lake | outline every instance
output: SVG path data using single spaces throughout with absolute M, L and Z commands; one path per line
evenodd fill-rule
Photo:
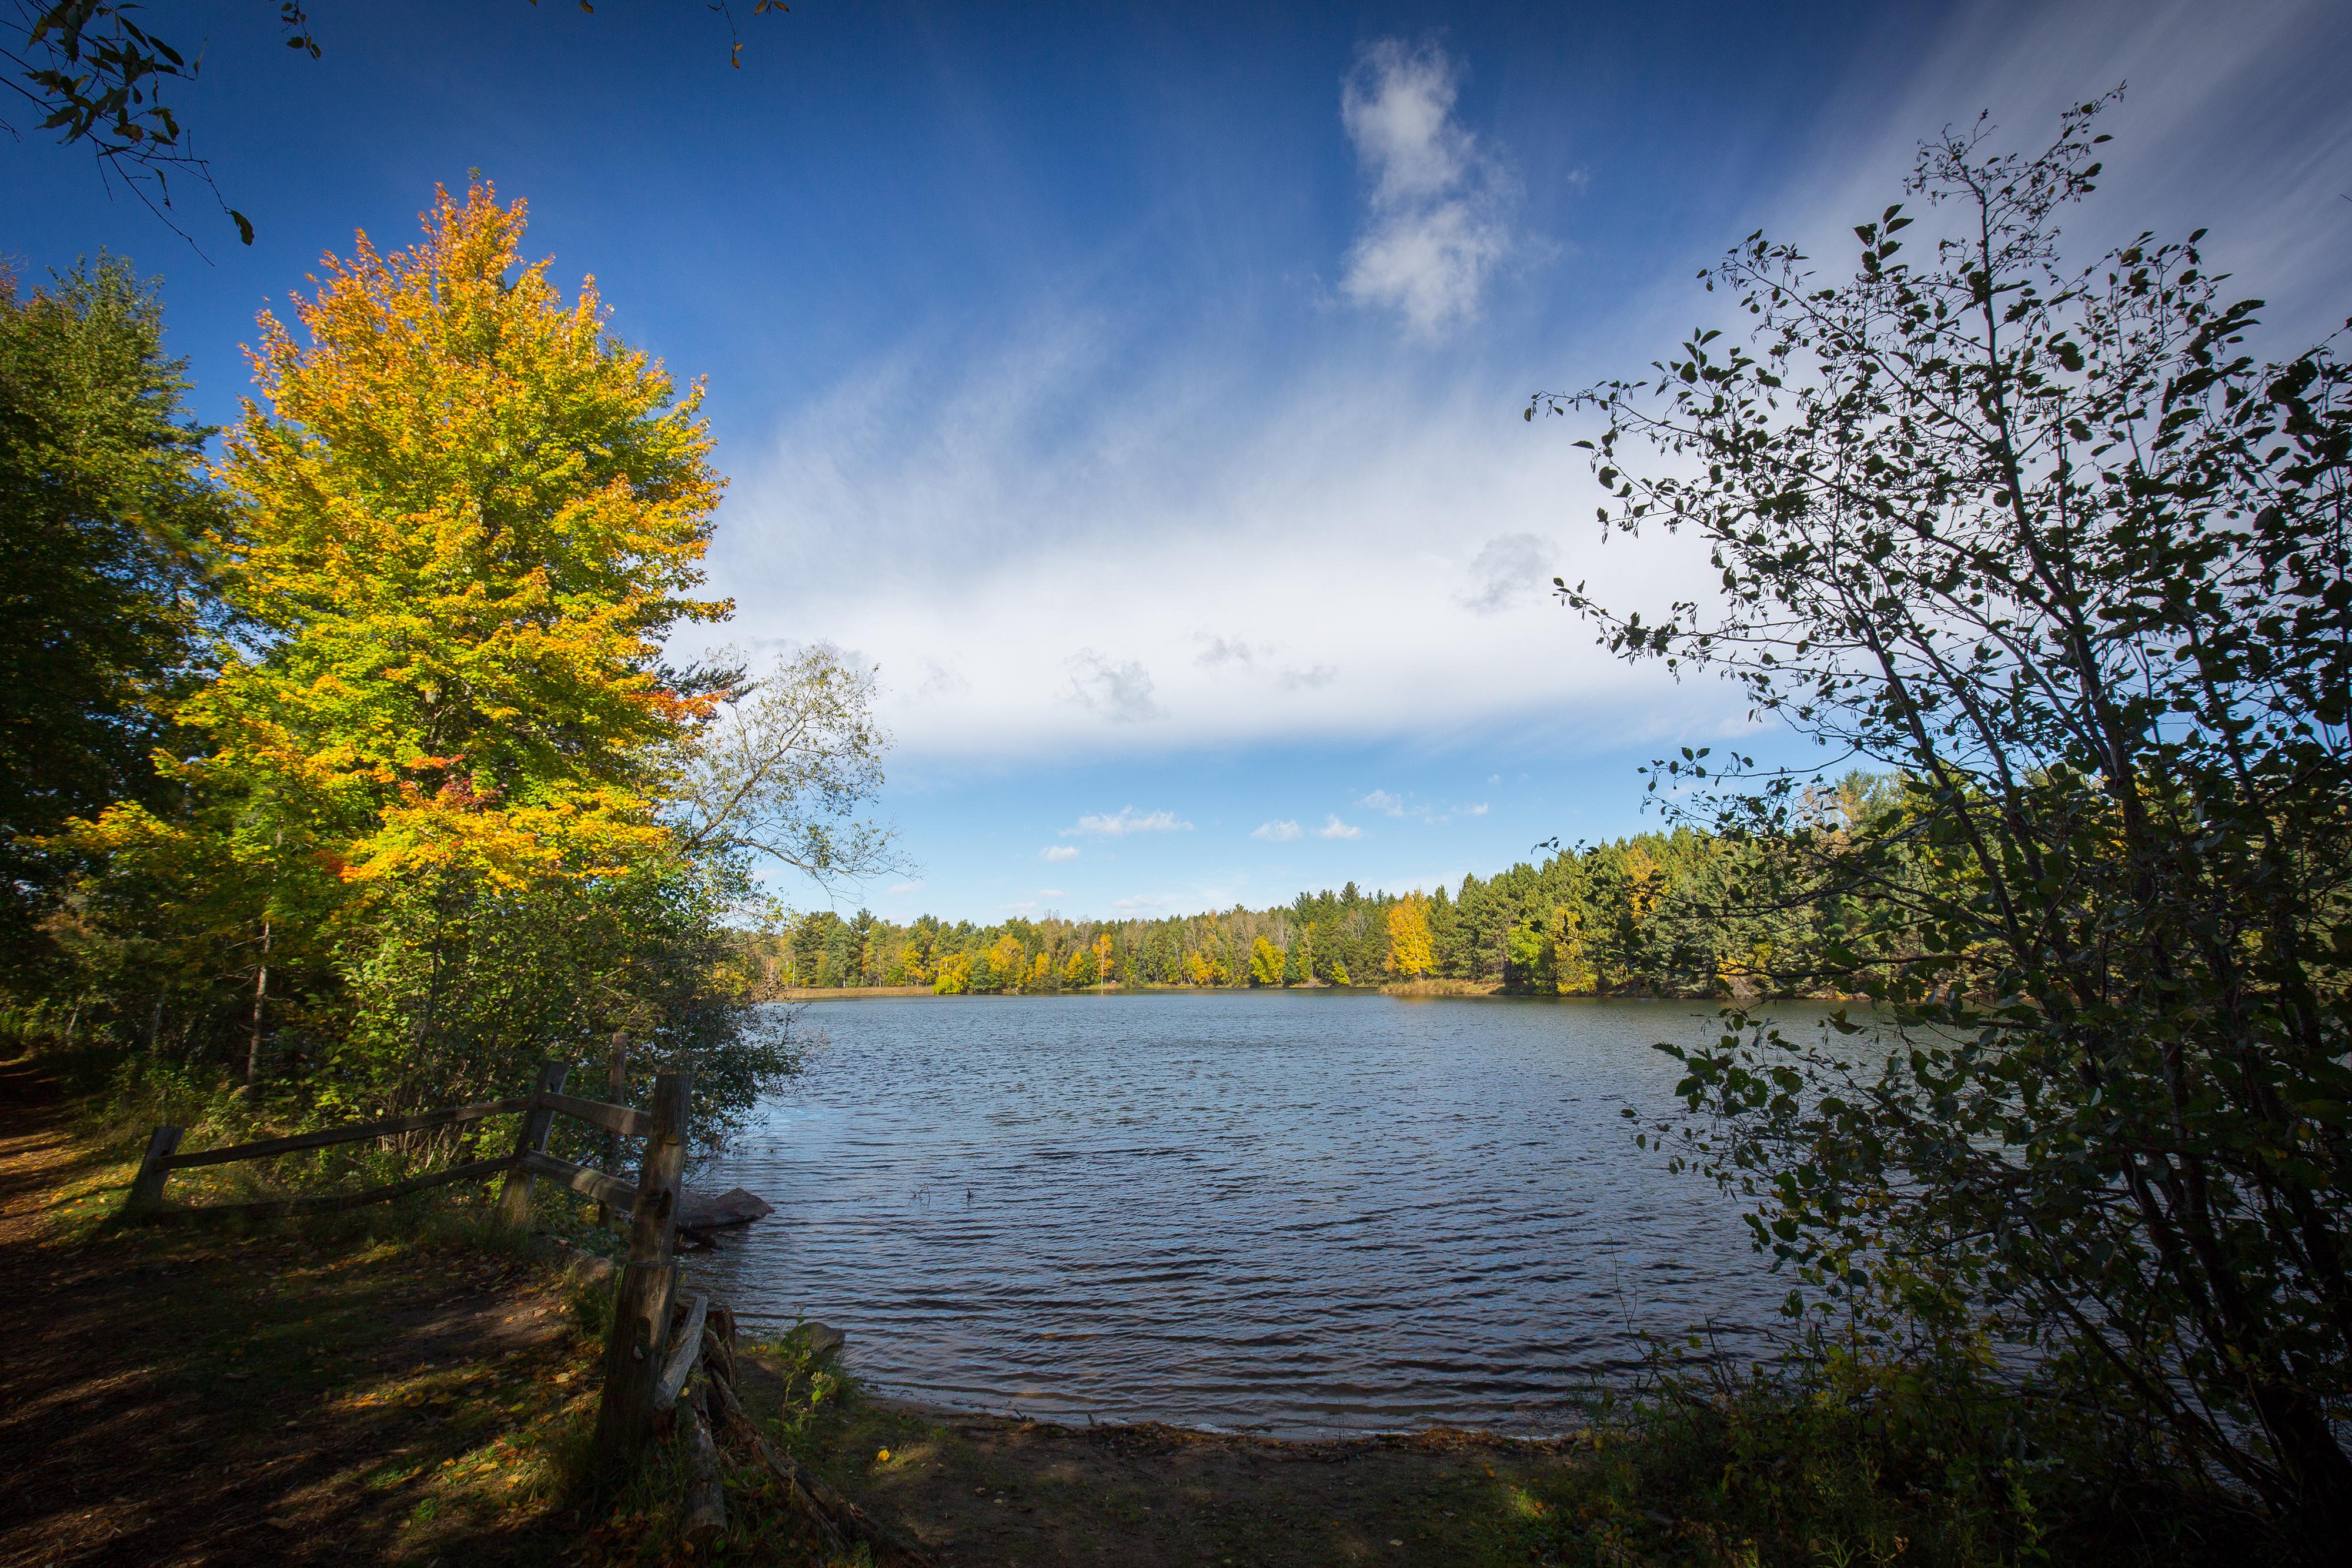
M 1714 1037 L 1706 1003 L 1390 998 L 1374 994 L 1276 991 L 1011 998 L 879 998 L 810 1004 L 800 1021 L 829 1037 L 732 1153 L 693 1174 L 698 1187 L 745 1186 L 773 1202 L 778 1213 L 690 1262 L 691 1276 L 758 1329 L 818 1318 L 848 1333 L 850 1364 L 877 1391 L 950 1405 L 1066 1420 L 1143 1420 L 1299 1436 L 1407 1430 L 1439 1423 L 1532 1434 L 1574 1426 L 1571 1396 L 1638 1364 L 1643 1338 L 1711 1322 L 1727 1352 L 1760 1349 L 1787 1282 L 1765 1272 L 1735 1211 L 1708 1185 L 1634 1147 L 1622 1110 L 1665 1107 L 1679 1067 L 1651 1042 Z

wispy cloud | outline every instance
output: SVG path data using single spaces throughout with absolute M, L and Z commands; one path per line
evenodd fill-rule
M 1442 810 L 1432 803 L 1377 788 L 1358 800 L 1357 804 L 1396 819 L 1411 819 L 1433 825 L 1449 822 L 1459 817 L 1475 818 L 1486 815 L 1490 809 L 1488 803 L 1447 806 Z
M 1317 837 L 1333 840 L 1354 840 L 1362 837 L 1362 829 L 1345 822 L 1335 814 L 1328 814 L 1326 826 L 1315 831 Z
M 1462 606 L 1484 616 L 1499 613 L 1516 603 L 1539 596 L 1549 589 L 1552 573 L 1546 569 L 1553 546 L 1541 536 L 1532 533 L 1514 533 L 1488 538 L 1468 568 L 1469 585 L 1455 600 Z
M 1051 845 L 1040 851 L 1041 857 L 1047 862 L 1055 862 L 1073 861 L 1079 857 L 1080 850 L 1076 845 Z
M 895 883 L 885 890 L 887 895 L 901 895 L 914 893 L 923 888 L 925 883 L 921 878 Z
M 1130 804 L 1114 814 L 1091 814 L 1081 816 L 1073 827 L 1062 831 L 1062 837 L 1094 836 L 1118 838 L 1131 834 L 1191 831 L 1195 825 L 1165 810 L 1139 814 Z
M 1129 723 L 1162 717 L 1165 712 L 1153 698 L 1154 685 L 1151 676 L 1140 662 L 1131 659 L 1114 662 L 1088 647 L 1065 661 L 1064 668 L 1069 673 L 1068 697 L 1076 704 L 1116 722 Z
M 1135 895 L 1118 898 L 1113 901 L 1113 907 L 1124 913 L 1136 914 L 1163 908 L 1166 901 L 1157 898 Z
M 1202 667 L 1216 668 L 1232 663 L 1247 667 L 1255 664 L 1255 653 L 1248 643 L 1240 639 L 1228 639 L 1223 636 L 1203 633 L 1202 639 L 1204 645 L 1193 663 Z
M 1511 225 L 1517 189 L 1502 167 L 1454 118 L 1461 71 L 1441 48 L 1389 39 L 1367 47 L 1342 89 L 1341 120 L 1364 171 L 1372 180 L 1366 225 L 1348 256 L 1341 292 L 1359 304 L 1394 309 L 1415 336 L 1436 337 L 1477 315 L 1486 278 L 1516 247 Z
M 1265 822 L 1251 832 L 1251 838 L 1277 842 L 1295 841 L 1301 836 L 1302 831 L 1297 821 L 1282 820 Z

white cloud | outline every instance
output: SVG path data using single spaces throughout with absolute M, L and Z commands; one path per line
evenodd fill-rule
M 1039 852 L 1045 861 L 1055 862 L 1071 861 L 1079 857 L 1080 851 L 1076 845 L 1052 845 L 1045 848 Z
M 893 884 L 885 891 L 888 895 L 898 895 L 910 894 L 919 890 L 926 884 L 920 878 Z
M 1444 824 L 1461 817 L 1480 817 L 1487 814 L 1490 808 L 1486 803 L 1449 806 L 1442 810 L 1431 803 L 1382 789 L 1377 789 L 1359 799 L 1357 804 L 1396 819 L 1410 818 L 1430 825 Z
M 1024 914 L 1034 910 L 1037 907 L 1034 900 L 1024 900 L 999 904 L 999 909 L 1006 913 Z
M 1064 661 L 1064 668 L 1070 674 L 1066 695 L 1073 702 L 1116 722 L 1129 723 L 1163 717 L 1165 712 L 1153 699 L 1154 681 L 1142 664 L 1133 659 L 1113 662 L 1089 647 Z
M 1202 667 L 1213 668 L 1228 664 L 1237 664 L 1246 666 L 1254 664 L 1255 655 L 1248 642 L 1210 634 L 1201 634 L 1205 646 L 1193 662 Z
M 1043 888 L 1036 891 L 1037 896 L 1043 898 L 1055 898 L 1067 896 L 1066 891 L 1058 888 Z
M 1278 842 L 1293 841 L 1300 837 L 1302 831 L 1296 820 L 1269 821 L 1253 831 L 1250 836 L 1256 839 Z
M 1476 316 L 1485 279 L 1516 248 L 1510 223 L 1517 192 L 1503 169 L 1454 118 L 1461 75 L 1453 60 L 1433 44 L 1412 47 L 1391 38 L 1367 47 L 1343 88 L 1340 117 L 1364 171 L 1372 178 L 1367 225 L 1347 258 L 1341 291 L 1355 303 L 1395 309 L 1416 336 L 1433 337 Z
M 1362 829 L 1344 822 L 1334 814 L 1328 814 L 1326 826 L 1316 831 L 1317 837 L 1336 840 L 1354 840 L 1362 837 Z
M 1277 675 L 1277 684 L 1284 691 L 1313 690 L 1327 686 L 1336 680 L 1339 673 L 1336 667 L 1326 664 L 1318 664 L 1304 669 L 1286 668 Z
M 1195 826 L 1191 821 L 1181 820 L 1166 810 L 1139 814 L 1130 804 L 1113 815 L 1091 814 L 1082 816 L 1073 827 L 1061 831 L 1064 837 L 1086 835 L 1117 838 L 1135 833 L 1190 831 Z
M 1125 913 L 1133 914 L 1160 909 L 1165 906 L 1165 900 L 1141 896 L 1127 896 L 1113 901 L 1113 907 Z
M 1515 533 L 1489 538 L 1469 566 L 1470 585 L 1455 599 L 1463 607 L 1483 615 L 1494 615 L 1522 601 L 1542 594 L 1549 589 L 1553 573 L 1545 564 L 1555 549 L 1549 541 L 1535 533 Z
M 970 682 L 951 669 L 935 660 L 926 659 L 919 662 L 924 676 L 915 689 L 918 698 L 952 698 L 966 695 L 971 690 Z

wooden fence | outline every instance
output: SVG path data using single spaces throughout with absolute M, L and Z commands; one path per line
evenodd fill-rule
M 667 1072 L 656 1077 L 649 1111 L 565 1095 L 566 1064 L 549 1062 L 529 1096 L 428 1111 L 319 1132 L 188 1153 L 178 1152 L 184 1128 L 155 1127 L 123 1207 L 124 1218 L 148 1223 L 231 1218 L 268 1218 L 344 1210 L 392 1200 L 438 1186 L 505 1175 L 496 1210 L 500 1220 L 518 1227 L 529 1221 L 533 1179 L 543 1176 L 619 1212 L 629 1223 L 629 1243 L 604 1357 L 604 1388 L 596 1427 L 596 1448 L 605 1462 L 622 1462 L 642 1444 L 660 1414 L 671 1408 L 699 1355 L 709 1302 L 699 1295 L 674 1314 L 678 1272 L 675 1241 L 690 1095 L 690 1074 Z M 164 1203 L 164 1186 L 173 1171 L 385 1138 L 519 1113 L 523 1117 L 514 1152 L 354 1192 L 247 1203 L 175 1207 Z M 635 1185 L 546 1154 L 554 1116 L 568 1115 L 614 1134 L 645 1139 L 643 1165 Z

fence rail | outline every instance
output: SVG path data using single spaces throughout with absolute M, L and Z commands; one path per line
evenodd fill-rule
M 155 1127 L 122 1209 L 124 1218 L 148 1223 L 233 1218 L 265 1218 L 343 1210 L 391 1200 L 436 1186 L 505 1174 L 497 1208 L 500 1220 L 519 1226 L 529 1221 L 532 1179 L 541 1176 L 619 1212 L 630 1225 L 630 1249 L 616 1287 L 615 1308 L 604 1354 L 605 1382 L 594 1440 L 602 1461 L 616 1466 L 641 1447 L 660 1411 L 672 1404 L 701 1337 L 705 1302 L 698 1297 L 673 1344 L 671 1326 L 677 1281 L 675 1243 L 690 1090 L 690 1075 L 668 1072 L 656 1077 L 650 1112 L 563 1094 L 567 1065 L 552 1061 L 543 1065 L 533 1092 L 524 1097 L 443 1108 L 318 1132 L 181 1154 L 182 1128 Z M 170 1206 L 163 1202 L 164 1186 L 173 1171 L 275 1156 L 517 1113 L 524 1117 L 513 1152 L 356 1192 L 235 1204 Z M 635 1185 L 545 1153 L 557 1114 L 646 1142 L 641 1173 Z

